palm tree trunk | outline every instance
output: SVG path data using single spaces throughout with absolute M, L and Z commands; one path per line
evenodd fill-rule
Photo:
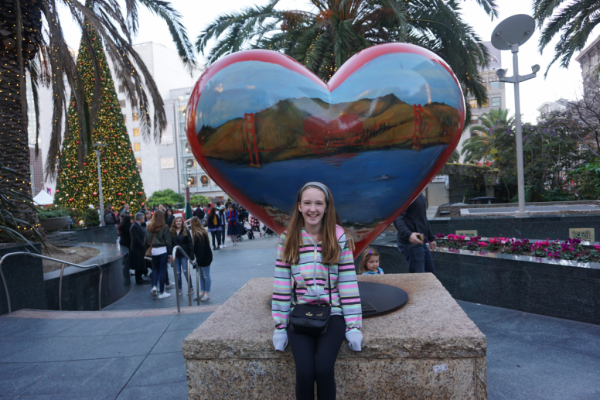
M 0 6 L 0 151 L 2 152 L 4 164 L 15 172 L 6 171 L 0 178 L 1 186 L 31 197 L 29 141 L 28 136 L 26 113 L 27 105 L 22 100 L 27 98 L 20 92 L 24 82 L 23 71 L 28 65 L 28 61 L 34 57 L 38 47 L 33 43 L 40 43 L 41 14 L 39 0 L 4 0 Z M 37 217 L 26 204 L 19 203 L 18 207 L 21 212 L 18 216 L 31 223 L 37 223 Z M 20 22 L 17 15 L 21 16 Z M 21 58 L 18 50 L 21 50 Z

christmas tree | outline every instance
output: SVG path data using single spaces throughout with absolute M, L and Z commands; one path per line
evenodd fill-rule
M 139 210 L 146 198 L 129 137 L 126 130 L 124 119 L 101 41 L 87 22 L 86 27 L 92 41 L 92 46 L 101 69 L 101 81 L 102 92 L 97 122 L 92 135 L 92 142 L 106 144 L 101 150 L 100 156 L 104 205 L 111 204 L 118 210 L 122 205 L 129 204 L 132 212 Z M 77 209 L 83 211 L 99 203 L 99 191 L 97 157 L 93 151 L 86 155 L 82 168 L 77 164 L 77 150 L 79 142 L 79 126 L 73 98 L 71 98 L 68 113 L 68 130 L 62 144 L 62 150 L 60 156 L 59 173 L 54 200 L 54 204 Z M 78 70 L 82 77 L 87 104 L 91 104 L 94 90 L 94 77 L 92 60 L 86 43 L 82 37 L 77 62 Z

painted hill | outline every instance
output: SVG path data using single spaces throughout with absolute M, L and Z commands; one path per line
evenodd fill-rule
M 288 99 L 280 101 L 271 107 L 254 114 L 254 135 L 251 128 L 244 130 L 244 118 L 233 119 L 216 128 L 203 126 L 198 134 L 198 139 L 203 145 L 203 151 L 206 156 L 228 160 L 246 164 L 250 163 L 250 154 L 258 153 L 261 164 L 291 158 L 319 156 L 351 151 L 353 152 L 385 147 L 404 148 L 412 148 L 416 128 L 420 133 L 420 146 L 447 143 L 451 141 L 451 127 L 457 124 L 459 117 L 458 111 L 452 107 L 444 104 L 427 104 L 422 107 L 421 123 L 417 129 L 415 125 L 415 112 L 412 106 L 390 94 L 373 99 L 363 99 L 352 102 L 329 104 L 319 99 L 308 98 Z M 349 122 L 358 119 L 363 120 L 359 130 L 356 123 L 349 128 Z M 339 132 L 340 126 L 353 131 L 344 134 Z M 328 137 L 324 140 L 318 140 L 319 135 Z M 254 147 L 254 139 L 256 139 L 256 151 Z

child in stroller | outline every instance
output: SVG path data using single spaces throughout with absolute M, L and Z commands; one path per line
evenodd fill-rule
M 247 235 L 249 240 L 250 240 L 254 239 L 254 235 L 253 232 L 242 225 L 240 225 L 240 229 L 241 231 L 237 238 L 238 241 L 242 241 L 244 235 Z

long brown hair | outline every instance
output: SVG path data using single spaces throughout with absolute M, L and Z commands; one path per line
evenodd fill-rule
M 363 273 L 369 271 L 368 267 L 367 269 L 367 264 L 369 260 L 372 256 L 375 256 L 380 257 L 380 253 L 375 249 L 370 247 L 368 247 L 363 251 L 359 267 L 359 273 Z
M 176 235 L 177 230 L 176 225 L 176 221 L 179 219 L 181 219 L 182 223 L 182 227 L 183 235 L 186 236 L 187 236 L 188 232 L 187 227 L 183 219 L 183 217 L 179 216 L 177 216 L 173 221 L 170 228 L 170 232 L 172 236 Z
M 193 241 L 203 236 L 208 237 L 208 233 L 207 232 L 200 221 L 197 217 L 193 217 L 190 221 L 190 227 L 192 239 Z
M 332 193 L 327 186 L 328 195 L 318 186 L 309 185 L 300 189 L 297 194 L 293 212 L 291 220 L 287 228 L 285 248 L 282 261 L 286 263 L 295 264 L 299 262 L 300 247 L 302 240 L 301 233 L 304 226 L 304 218 L 298 207 L 301 201 L 303 192 L 307 189 L 312 188 L 320 190 L 325 194 L 326 206 L 322 222 L 322 226 L 321 230 L 322 234 L 322 260 L 323 264 L 338 264 L 341 250 L 337 240 L 336 229 L 336 225 L 341 225 L 340 219 L 336 212 Z M 353 250 L 354 244 L 352 237 L 346 232 L 348 247 Z
M 157 210 L 154 214 L 147 227 L 147 230 L 154 233 L 158 232 L 163 229 L 168 227 L 165 222 L 165 214 L 163 211 Z

